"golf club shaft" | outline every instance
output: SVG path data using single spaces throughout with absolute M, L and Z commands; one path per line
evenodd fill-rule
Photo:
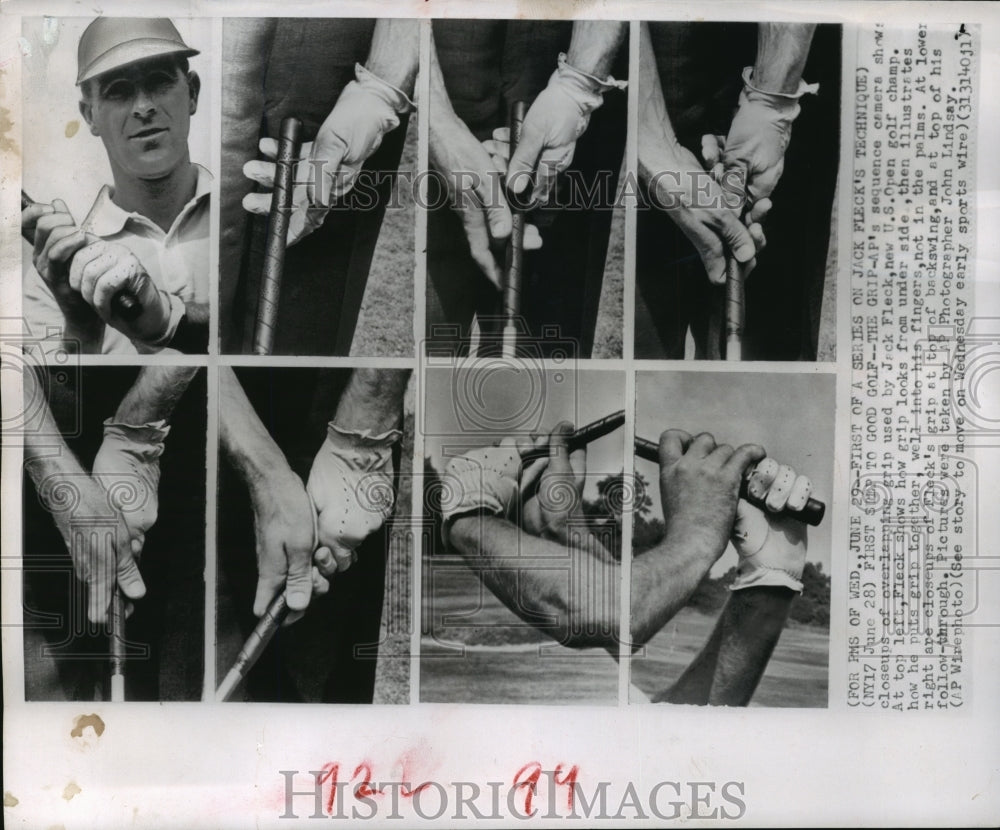
M 570 451 L 579 449 L 621 427 L 625 421 L 625 412 L 622 410 L 595 421 L 577 430 L 568 437 L 567 445 Z M 522 464 L 526 464 L 549 455 L 549 449 L 547 446 L 530 450 L 521 456 Z
M 260 657 L 287 615 L 289 608 L 283 591 L 271 603 L 244 644 L 236 659 L 216 692 L 216 702 L 228 701 L 237 687 Z
M 525 219 L 524 212 L 511 208 L 512 227 L 506 250 L 503 292 L 503 302 L 504 324 L 502 354 L 503 358 L 513 358 L 516 354 L 516 343 L 521 305 L 521 293 L 523 273 Z M 509 143 L 512 158 L 520 140 L 527 108 L 524 101 L 513 102 L 511 109 Z
M 253 350 L 256 355 L 270 355 L 273 350 L 289 225 L 293 206 L 293 190 L 294 168 L 300 152 L 302 124 L 295 116 L 282 119 L 275 166 L 274 186 L 265 242 L 264 260 L 259 293 Z
M 125 599 L 117 583 L 114 588 L 110 614 L 111 618 L 111 632 L 110 636 L 111 654 L 111 669 L 110 688 L 112 702 L 123 702 L 125 698 Z
M 742 361 L 742 343 L 745 320 L 745 292 L 743 266 L 733 257 L 727 255 L 726 262 L 725 325 L 726 347 L 726 361 Z

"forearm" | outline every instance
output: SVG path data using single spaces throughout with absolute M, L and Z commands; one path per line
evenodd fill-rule
M 624 22 L 579 20 L 574 23 L 570 45 L 567 55 L 567 62 L 574 68 L 603 79 L 609 74 L 619 51 L 626 38 L 628 24 Z
M 268 477 L 289 469 L 286 458 L 257 415 L 231 367 L 220 367 L 220 439 L 230 462 L 247 484 L 252 497 L 260 491 Z
M 24 466 L 44 499 L 45 489 L 40 487 L 41 483 L 53 475 L 69 476 L 86 475 L 85 471 L 66 443 L 44 396 L 44 385 L 40 383 L 35 370 L 27 369 L 23 372 L 23 401 L 28 402 L 38 401 L 40 405 L 23 407 L 30 419 L 25 427 Z
M 783 628 L 796 593 L 789 589 L 778 587 L 763 587 L 733 591 L 707 643 L 673 686 L 654 697 L 654 702 L 746 706 L 754 694 Z
M 647 182 L 663 169 L 659 159 L 672 150 L 677 141 L 666 106 L 648 25 L 643 22 L 640 26 L 640 58 L 638 96 L 639 121 L 638 140 L 638 173 Z
M 376 23 L 368 58 L 365 67 L 379 78 L 400 90 L 409 96 L 413 94 L 419 63 L 420 22 L 415 19 L 380 18 Z
M 147 366 L 141 370 L 134 384 L 126 393 L 118 407 L 114 417 L 115 422 L 137 426 L 159 420 L 169 421 L 177 403 L 198 371 L 198 367 L 164 366 Z
M 752 80 L 754 87 L 766 92 L 795 93 L 799 87 L 815 29 L 815 24 L 771 23 L 759 23 L 758 28 L 758 38 L 757 53 Z
M 354 369 L 344 392 L 339 399 L 333 422 L 343 430 L 369 430 L 373 434 L 379 434 L 400 427 L 402 420 L 403 399 L 410 374 L 410 370 L 370 369 Z
M 513 523 L 501 518 L 477 515 L 461 517 L 453 521 L 450 532 L 450 542 L 487 586 L 510 610 L 560 643 L 573 648 L 603 647 L 617 657 L 619 637 L 618 610 L 619 606 L 620 566 L 592 537 L 582 538 L 580 547 L 568 547 L 521 532 Z
M 665 625 L 683 607 L 723 551 L 708 549 L 699 543 L 677 543 L 668 537 L 656 547 L 633 560 L 631 580 L 631 644 L 634 649 L 641 647 Z
M 760 587 L 733 591 L 723 611 L 719 624 L 721 636 L 716 667 L 708 703 L 715 705 L 745 706 L 753 696 L 783 629 L 796 592 L 784 587 Z

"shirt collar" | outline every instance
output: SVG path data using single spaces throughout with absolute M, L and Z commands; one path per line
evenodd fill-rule
M 152 227 L 157 227 L 148 218 L 137 212 L 127 212 L 112 202 L 112 188 L 106 184 L 101 189 L 91 209 L 82 225 L 84 229 L 100 237 L 110 237 L 122 231 L 130 220 Z M 194 164 L 197 171 L 196 191 L 192 199 L 187 202 L 173 222 L 171 231 L 177 226 L 179 221 L 199 203 L 209 195 L 213 181 L 213 176 L 208 170 L 199 164 Z

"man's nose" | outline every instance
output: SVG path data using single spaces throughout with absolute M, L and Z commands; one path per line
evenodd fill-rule
M 133 114 L 140 119 L 148 119 L 156 112 L 156 103 L 149 91 L 139 86 L 133 101 Z

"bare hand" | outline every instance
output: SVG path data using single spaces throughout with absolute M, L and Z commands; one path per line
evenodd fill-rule
M 730 445 L 717 445 L 712 435 L 704 432 L 693 438 L 683 430 L 667 430 L 660 436 L 660 492 L 667 539 L 682 546 L 696 546 L 715 561 L 722 555 L 729 540 L 736 513 L 740 482 L 746 468 L 766 455 L 759 445 L 744 445 L 735 450 Z

